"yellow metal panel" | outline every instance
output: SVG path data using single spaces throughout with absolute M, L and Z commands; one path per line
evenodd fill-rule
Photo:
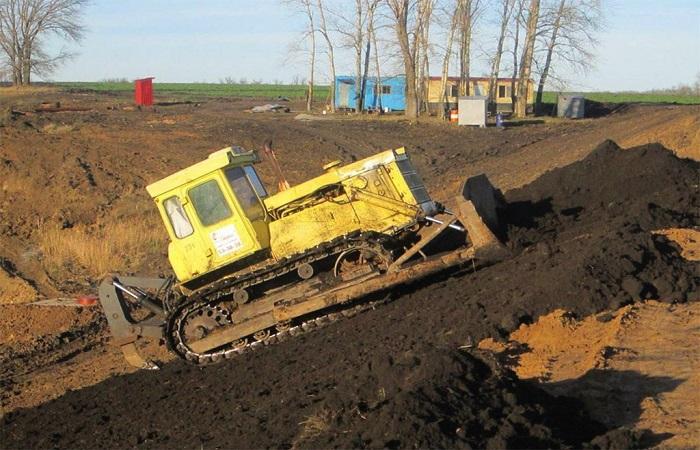
M 414 223 L 420 210 L 395 161 L 395 156 L 405 154 L 405 149 L 401 148 L 391 152 L 384 152 L 376 158 L 371 158 L 336 169 L 341 178 L 345 193 L 336 197 L 330 201 L 326 201 L 277 220 L 270 223 L 270 245 L 273 256 L 279 258 L 302 252 L 320 244 L 357 231 L 362 232 L 392 233 L 398 229 L 404 228 Z
M 350 206 L 327 202 L 321 206 L 305 209 L 295 214 L 283 218 L 270 223 L 271 245 L 272 256 L 278 259 L 304 251 L 360 228 L 360 223 Z
M 313 193 L 322 187 L 338 183 L 343 180 L 373 169 L 382 165 L 389 164 L 395 160 L 395 152 L 405 153 L 405 149 L 401 148 L 396 150 L 388 150 L 373 156 L 344 166 L 332 168 L 324 174 L 295 186 L 289 189 L 268 197 L 263 201 L 269 210 L 273 210 Z
M 264 199 L 264 203 L 268 210 L 273 210 L 286 205 L 294 201 L 302 198 L 312 193 L 322 187 L 337 183 L 341 180 L 335 172 L 329 172 L 295 186 L 293 186 L 289 189 L 279 192 Z
M 269 246 L 269 229 L 262 218 L 252 222 L 245 214 L 229 185 L 222 169 L 215 170 L 208 175 L 201 177 L 192 182 L 187 182 L 175 189 L 161 194 L 155 199 L 171 239 L 168 252 L 169 260 L 179 280 L 184 282 L 225 265 L 241 259 Z M 232 213 L 230 217 L 217 223 L 206 226 L 202 224 L 189 197 L 189 190 L 211 180 L 216 181 Z M 177 238 L 162 205 L 162 201 L 172 196 L 178 196 L 183 202 L 183 208 L 194 228 L 194 232 L 190 235 L 182 238 Z
M 302 252 L 320 244 L 357 231 L 385 233 L 395 229 L 400 229 L 414 222 L 416 217 L 398 213 L 388 208 L 385 209 L 361 200 L 357 200 L 343 204 L 327 202 L 320 205 L 303 210 L 296 214 L 288 216 L 270 223 L 271 241 L 271 248 L 273 257 L 280 258 Z

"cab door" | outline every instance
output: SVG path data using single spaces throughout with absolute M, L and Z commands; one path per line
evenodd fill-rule
M 209 270 L 215 269 L 225 264 L 235 261 L 251 254 L 260 248 L 254 229 L 235 198 L 231 196 L 229 189 L 221 171 L 217 171 L 201 180 L 198 184 L 188 189 L 187 194 L 199 225 L 199 233 L 206 248 L 206 255 L 210 262 Z
M 267 249 L 270 247 L 269 228 L 269 223 L 267 219 L 267 214 L 262 199 L 268 195 L 254 168 L 250 165 L 242 166 L 231 167 L 224 169 L 224 176 L 227 181 L 227 187 L 235 205 L 248 222 L 249 228 L 253 235 L 255 241 L 260 249 Z
M 168 229 L 171 238 L 168 247 L 168 258 L 177 277 L 181 282 L 185 282 L 209 269 L 210 263 L 201 235 L 195 231 L 192 212 L 187 210 L 188 202 L 183 193 L 172 191 L 163 196 L 162 204 L 160 210 Z M 161 199 L 156 199 L 157 203 L 161 203 Z

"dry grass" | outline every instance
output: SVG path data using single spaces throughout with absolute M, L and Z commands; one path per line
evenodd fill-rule
M 165 250 L 167 242 L 161 222 L 156 223 L 152 218 L 132 217 L 122 221 L 114 221 L 102 226 L 91 227 L 80 225 L 66 229 L 60 229 L 56 227 L 44 227 L 39 235 L 40 245 L 43 252 L 42 263 L 49 273 L 57 274 L 67 269 L 76 272 L 85 273 L 95 280 L 111 272 L 135 270 L 142 266 L 147 258 Z
M 6 99 L 13 98 L 17 98 L 37 94 L 41 94 L 57 92 L 57 88 L 53 87 L 45 86 L 41 86 L 19 87 L 7 86 L 9 87 L 0 87 L 0 98 L 4 98 Z
M 28 283 L 19 277 L 10 275 L 0 267 L 0 305 L 26 303 L 35 300 L 37 296 L 36 290 Z
M 292 449 L 296 449 L 304 446 L 304 442 L 320 435 L 331 427 L 331 423 L 335 419 L 336 415 L 334 412 L 327 409 L 323 409 L 315 414 L 310 416 L 305 420 L 299 423 L 302 427 L 301 431 L 293 441 Z
M 0 191 L 6 194 L 23 193 L 27 191 L 27 186 L 28 182 L 26 177 L 22 175 L 17 175 L 12 174 L 5 176 L 0 179 Z
M 49 134 L 60 134 L 70 132 L 75 130 L 75 125 L 60 125 L 52 122 L 41 128 L 43 132 Z

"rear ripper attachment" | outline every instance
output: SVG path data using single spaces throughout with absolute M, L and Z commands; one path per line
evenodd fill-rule
M 506 257 L 508 252 L 495 235 L 502 196 L 483 174 L 467 179 L 455 201 L 454 213 L 431 199 L 403 148 L 390 150 L 342 167 L 338 162 L 325 165 L 323 175 L 270 196 L 252 168 L 258 157 L 239 148 L 227 148 L 213 154 L 206 160 L 147 187 L 157 205 L 171 239 L 168 254 L 176 276 L 169 278 L 109 277 L 100 285 L 100 297 L 116 344 L 121 347 L 129 363 L 146 369 L 154 366 L 138 355 L 135 344 L 140 337 L 163 337 L 173 353 L 194 364 L 213 363 L 312 329 L 375 305 L 367 296 L 471 261 L 494 262 Z

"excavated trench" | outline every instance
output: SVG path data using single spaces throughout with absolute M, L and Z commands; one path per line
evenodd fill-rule
M 204 369 L 177 362 L 155 372 L 141 371 L 68 394 L 36 408 L 15 411 L 3 417 L 2 446 L 13 448 L 183 447 L 224 448 L 435 447 L 445 448 L 600 447 L 626 448 L 657 443 L 663 437 L 609 429 L 591 420 L 575 400 L 552 397 L 501 368 L 491 357 L 473 349 L 475 341 L 488 336 L 504 337 L 515 328 L 559 307 L 582 316 L 649 298 L 673 302 L 700 300 L 700 278 L 697 264 L 683 260 L 676 245 L 652 231 L 669 227 L 689 227 L 698 224 L 700 163 L 681 159 L 656 144 L 622 150 L 607 140 L 581 162 L 546 173 L 531 184 L 508 193 L 502 233 L 514 257 L 474 273 L 470 267 L 390 292 L 393 302 L 316 332 Z

